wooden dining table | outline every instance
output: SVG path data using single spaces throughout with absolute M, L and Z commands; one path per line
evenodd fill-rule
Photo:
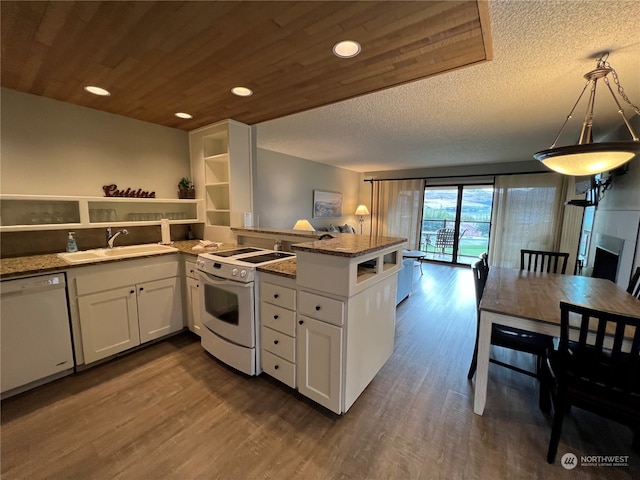
M 582 276 L 543 273 L 491 266 L 480 304 L 480 320 L 475 391 L 474 398 L 474 412 L 479 415 L 483 414 L 486 404 L 491 333 L 494 323 L 559 337 L 560 333 L 560 300 L 599 310 L 636 317 L 640 318 L 640 301 L 628 293 L 623 288 L 608 280 Z

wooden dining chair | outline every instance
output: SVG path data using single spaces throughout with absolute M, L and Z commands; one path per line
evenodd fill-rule
M 540 392 L 539 405 L 542 411 L 548 411 L 550 406 L 548 387 L 542 366 L 548 348 L 553 348 L 553 338 L 547 335 L 531 332 L 508 326 L 492 324 L 491 345 L 502 347 L 535 355 L 536 359 L 536 367 L 535 371 L 526 370 L 517 366 L 490 357 L 490 362 L 535 378 L 540 381 Z M 480 322 L 480 314 L 479 307 L 486 283 L 489 271 L 485 256 L 475 263 L 472 267 L 476 297 L 476 336 L 474 350 L 470 367 L 468 373 L 468 379 L 473 379 L 477 366 L 478 341 Z
M 640 300 L 640 266 L 636 268 L 636 269 L 631 279 L 628 287 L 627 292 Z
M 557 351 L 549 350 L 546 364 L 551 386 L 554 410 L 552 430 L 547 455 L 547 462 L 554 463 L 560 438 L 564 416 L 571 406 L 576 406 L 632 427 L 635 431 L 633 446 L 637 450 L 640 445 L 640 318 L 614 314 L 560 301 L 561 323 L 561 332 Z M 580 319 L 578 341 L 569 339 L 570 324 L 569 320 L 577 315 Z M 622 348 L 625 332 L 631 347 L 627 349 Z
M 523 249 L 521 249 L 520 256 L 520 269 L 535 272 L 558 273 L 565 274 L 566 271 L 569 253 L 546 251 Z

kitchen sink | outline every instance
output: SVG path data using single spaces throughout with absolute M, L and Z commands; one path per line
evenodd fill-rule
M 104 248 L 81 251 L 69 253 L 59 253 L 58 256 L 68 263 L 73 265 L 78 264 L 89 263 L 114 259 L 125 258 L 154 255 L 172 252 L 178 252 L 177 248 L 166 245 L 154 244 L 143 244 L 127 246 L 115 247 L 111 249 Z

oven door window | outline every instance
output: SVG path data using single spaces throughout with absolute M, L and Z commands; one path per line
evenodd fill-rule
M 238 326 L 239 322 L 239 300 L 237 294 L 228 290 L 212 285 L 204 284 L 205 292 L 204 298 L 205 302 L 205 311 L 210 315 L 225 323 Z

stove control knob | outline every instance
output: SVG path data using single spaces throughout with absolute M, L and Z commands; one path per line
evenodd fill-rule
M 233 276 L 236 276 L 238 274 L 238 270 L 237 268 L 233 268 L 231 273 L 232 273 Z
M 242 278 L 246 277 L 247 273 L 247 271 L 243 269 L 242 271 L 241 269 L 240 275 Z

